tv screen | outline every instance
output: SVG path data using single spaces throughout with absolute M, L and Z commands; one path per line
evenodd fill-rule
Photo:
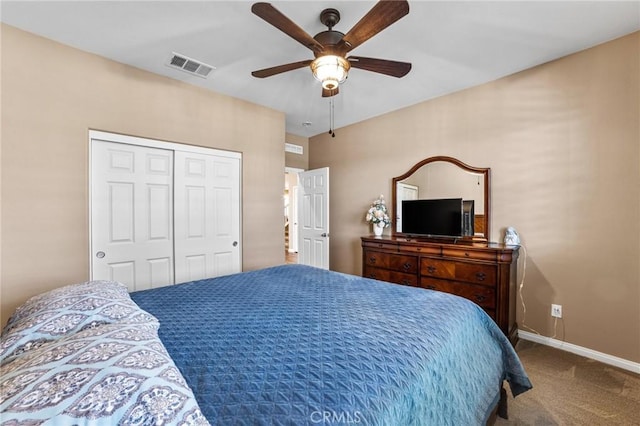
M 431 236 L 437 236 L 460 237 L 463 235 L 463 202 L 462 198 L 455 198 L 451 199 L 438 199 L 402 200 L 402 233 L 409 234 Z

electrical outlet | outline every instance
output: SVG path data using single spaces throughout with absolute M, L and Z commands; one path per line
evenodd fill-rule
M 562 318 L 562 305 L 554 304 L 552 304 L 551 307 L 551 316 L 554 317 L 558 318 Z

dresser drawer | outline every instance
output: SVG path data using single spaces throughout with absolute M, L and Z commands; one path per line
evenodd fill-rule
M 378 241 L 374 242 L 364 242 L 363 245 L 364 248 L 370 248 L 368 247 L 379 249 L 392 251 L 397 252 L 398 250 L 398 245 L 399 244 L 390 242 L 384 241 Z
M 421 276 L 432 277 L 436 278 L 449 279 L 455 279 L 456 266 L 455 262 L 451 261 L 429 258 L 421 258 L 420 267 L 420 272 Z
M 492 261 L 496 261 L 496 254 L 493 252 L 480 251 L 476 250 L 471 250 L 467 248 L 443 248 L 442 254 L 446 257 L 454 257 L 466 259 L 470 259 Z
M 495 309 L 496 305 L 496 297 L 495 290 L 490 287 L 479 285 L 475 285 L 453 281 L 440 280 L 426 277 L 422 277 L 420 281 L 420 287 L 435 290 L 446 292 L 463 297 L 472 301 L 484 308 Z
M 477 263 L 468 263 L 456 262 L 455 271 L 455 279 L 461 281 L 493 287 L 496 285 L 496 266 Z
M 363 277 L 405 285 L 412 286 L 417 286 L 417 275 L 399 272 L 386 269 L 383 269 L 369 266 L 365 266 L 363 273 Z
M 442 249 L 439 247 L 434 247 L 416 246 L 408 245 L 403 247 L 403 251 L 407 252 L 411 252 L 423 254 L 440 256 L 442 253 Z
M 411 273 L 416 274 L 418 269 L 418 260 L 417 256 L 412 256 L 395 254 L 369 250 L 365 250 L 364 255 L 364 262 L 365 266 L 372 266 L 378 268 L 382 268 L 405 273 Z
M 420 271 L 422 277 L 429 277 L 454 280 L 489 286 L 496 286 L 496 266 L 487 264 L 468 262 L 464 262 L 449 260 L 444 260 L 422 257 Z

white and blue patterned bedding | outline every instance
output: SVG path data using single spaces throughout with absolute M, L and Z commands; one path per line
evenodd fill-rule
M 2 425 L 152 425 L 158 424 L 207 425 L 191 390 L 167 353 L 157 334 L 159 324 L 156 319 L 139 308 L 130 298 L 122 284 L 104 281 L 95 281 L 76 285 L 66 286 L 32 298 L 17 310 L 4 329 L 0 341 L 0 421 Z
M 203 414 L 213 424 L 273 424 L 472 425 L 485 423 L 497 402 L 499 388 L 506 379 L 514 395 L 526 391 L 531 385 L 511 345 L 492 320 L 472 302 L 449 294 L 397 285 L 299 265 L 287 265 L 130 294 L 132 299 L 160 321 L 159 336 L 194 393 Z
M 31 298 L 17 309 L 3 329 L 0 344 L 0 364 L 4 364 L 27 351 L 35 349 L 42 345 L 75 333 L 83 329 L 109 323 L 157 323 L 156 319 L 140 309 L 130 298 L 125 285 L 117 282 L 100 280 L 65 286 L 41 294 Z

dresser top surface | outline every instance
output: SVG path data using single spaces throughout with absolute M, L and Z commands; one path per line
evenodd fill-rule
M 372 235 L 360 237 L 362 241 L 372 243 L 395 244 L 423 246 L 442 246 L 468 249 L 508 251 L 513 251 L 517 252 L 520 246 L 507 245 L 500 243 L 481 241 L 474 241 L 466 239 L 442 238 L 410 238 L 403 236 L 389 236 L 391 235 L 375 236 Z

